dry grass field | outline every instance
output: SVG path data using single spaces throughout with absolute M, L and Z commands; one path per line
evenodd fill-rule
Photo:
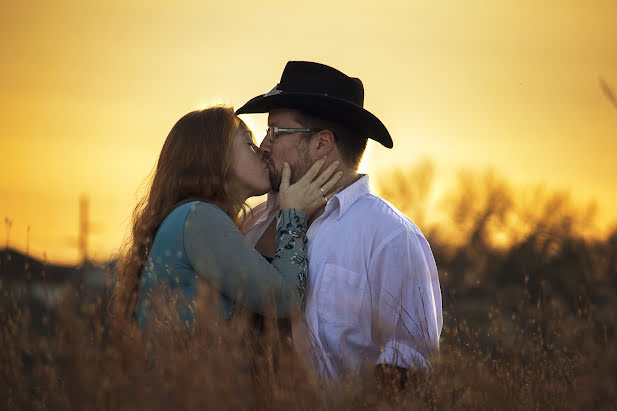
M 19 289 L 2 281 L 0 372 L 0 401 L 7 409 L 47 410 L 291 409 L 617 409 L 617 355 L 615 329 L 617 306 L 617 229 L 603 237 L 589 232 L 594 217 L 589 211 L 578 209 L 562 194 L 539 190 L 520 196 L 494 175 L 463 175 L 456 190 L 448 195 L 444 207 L 450 222 L 424 228 L 422 221 L 431 211 L 422 207 L 430 190 L 431 172 L 430 164 L 414 170 L 394 172 L 381 188 L 383 195 L 418 222 L 429 239 L 439 268 L 445 319 L 440 352 L 428 377 L 414 380 L 404 389 L 376 386 L 373 375 L 351 376 L 335 386 L 325 386 L 309 373 L 272 324 L 258 340 L 252 333 L 245 316 L 237 316 L 228 324 L 221 324 L 204 309 L 191 336 L 177 327 L 172 312 L 162 312 L 147 339 L 126 330 L 115 329 L 107 314 L 109 291 L 93 295 L 83 288 L 65 288 L 61 302 L 51 307 L 36 306 L 28 299 L 27 284 Z

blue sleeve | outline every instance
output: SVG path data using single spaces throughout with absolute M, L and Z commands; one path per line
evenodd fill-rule
M 184 244 L 188 259 L 197 274 L 219 290 L 224 295 L 243 305 L 252 311 L 262 314 L 269 314 L 273 306 L 278 317 L 287 317 L 289 313 L 303 304 L 306 281 L 306 236 L 308 216 L 299 210 L 290 209 L 282 210 L 277 217 L 276 254 L 271 265 L 247 241 L 231 219 L 219 208 L 211 204 L 197 203 L 188 214 L 184 226 Z

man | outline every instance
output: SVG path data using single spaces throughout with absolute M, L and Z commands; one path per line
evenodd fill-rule
M 312 364 L 321 376 L 334 380 L 344 374 L 361 372 L 384 364 L 393 369 L 408 369 L 414 372 L 424 372 L 430 365 L 430 355 L 438 350 L 442 321 L 440 288 L 434 259 L 428 243 L 418 228 L 390 204 L 370 192 L 367 176 L 358 174 L 357 170 L 369 137 L 391 149 L 393 143 L 388 131 L 379 119 L 363 108 L 364 92 L 362 82 L 326 65 L 309 62 L 292 61 L 287 63 L 279 84 L 268 93 L 255 97 L 238 110 L 236 114 L 269 112 L 268 131 L 260 147 L 269 163 L 273 189 L 266 202 L 257 206 L 245 225 L 245 235 L 265 257 L 274 256 L 276 197 L 284 162 L 291 165 L 293 182 L 302 176 L 315 161 L 327 156 L 325 167 L 336 160 L 343 175 L 339 183 L 340 191 L 331 198 L 324 192 L 324 207 L 310 219 L 308 234 L 308 286 L 305 309 L 306 328 L 300 322 L 292 324 L 295 347 L 308 347 L 311 351 Z

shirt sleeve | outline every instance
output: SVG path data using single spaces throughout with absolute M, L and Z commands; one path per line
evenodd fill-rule
M 197 274 L 215 287 L 225 296 L 255 312 L 262 314 L 271 314 L 270 309 L 274 308 L 276 316 L 285 317 L 303 303 L 306 283 L 306 236 L 308 216 L 299 210 L 291 209 L 281 210 L 277 216 L 276 254 L 271 265 L 252 247 L 233 222 L 221 209 L 211 204 L 198 203 L 190 211 L 184 224 L 184 243 L 187 257 Z
M 373 341 L 382 349 L 377 362 L 423 371 L 429 368 L 431 354 L 439 350 L 439 337 L 442 327 L 442 318 L 441 295 L 435 261 L 427 241 L 422 235 L 409 229 L 394 233 L 379 246 L 372 258 L 370 272 L 376 283 L 372 285 L 373 289 L 380 291 L 372 295 L 374 310 L 372 328 Z

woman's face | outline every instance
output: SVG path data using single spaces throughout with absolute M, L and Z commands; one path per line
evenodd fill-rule
M 268 164 L 263 159 L 260 149 L 256 146 L 252 134 L 242 123 L 233 138 L 231 156 L 232 160 L 231 169 L 232 169 L 233 181 L 230 188 L 238 191 L 229 194 L 247 197 L 262 195 L 270 191 L 271 187 Z

